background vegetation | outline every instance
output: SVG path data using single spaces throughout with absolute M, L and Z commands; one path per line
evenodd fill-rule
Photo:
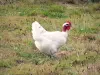
M 0 0 L 0 75 L 100 75 L 100 5 L 99 0 Z M 61 46 L 60 50 L 64 50 L 68 52 L 66 56 L 64 56 L 60 59 L 51 58 L 48 56 L 38 51 L 34 44 L 34 40 L 32 39 L 31 28 L 31 23 L 37 20 L 46 30 L 51 31 L 61 30 L 62 28 L 62 24 L 67 21 L 65 20 L 70 20 L 72 23 L 72 29 L 71 29 L 69 34 L 67 43 L 62 47 Z

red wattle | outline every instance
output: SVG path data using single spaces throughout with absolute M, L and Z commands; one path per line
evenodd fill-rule
M 67 26 L 66 30 L 70 30 L 70 26 Z

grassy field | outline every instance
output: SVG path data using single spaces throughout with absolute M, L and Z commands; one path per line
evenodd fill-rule
M 82 5 L 74 5 L 68 4 L 56 3 L 48 4 L 50 3 L 44 4 L 33 4 L 31 3 L 18 1 L 18 2 L 13 3 L 9 4 L 1 4 L 0 7 L 0 75 L 100 75 L 100 4 L 98 3 L 94 4 Z M 40 53 L 34 44 L 34 40 L 32 38 L 31 30 L 31 26 L 32 22 L 37 21 L 47 30 L 50 31 L 62 30 L 62 25 L 66 20 L 70 20 L 72 23 L 72 28 L 69 33 L 68 40 L 66 44 L 59 49 L 62 50 L 68 51 L 68 54 L 60 59 L 55 59 L 48 56 L 42 53 Z

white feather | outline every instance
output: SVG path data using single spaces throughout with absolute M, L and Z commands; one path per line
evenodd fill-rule
M 57 31 L 51 32 L 47 31 L 36 21 L 32 23 L 32 34 L 34 41 L 35 39 L 35 44 L 38 49 L 42 52 L 46 53 L 47 54 L 51 54 L 49 55 L 55 54 L 58 50 L 58 48 L 62 46 L 62 45 L 66 43 L 67 36 L 68 36 L 67 32 L 63 32 Z

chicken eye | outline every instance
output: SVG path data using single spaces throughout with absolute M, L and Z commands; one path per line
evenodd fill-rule
M 65 24 L 68 25 L 70 24 Z

